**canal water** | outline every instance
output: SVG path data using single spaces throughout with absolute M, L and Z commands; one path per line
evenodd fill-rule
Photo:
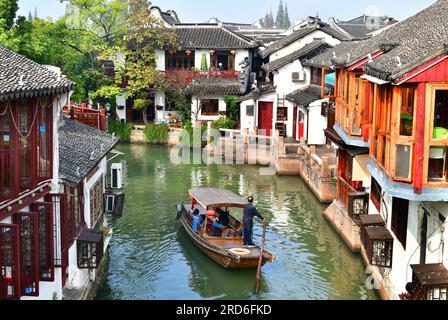
M 170 148 L 165 146 L 129 145 L 120 145 L 116 148 L 126 154 L 114 160 L 123 162 L 126 199 L 123 218 L 111 222 L 114 232 L 110 248 L 110 265 L 106 281 L 98 292 L 97 299 L 166 299 L 170 300 L 201 299 L 253 299 L 256 270 L 226 270 L 206 256 L 191 242 L 176 220 L 175 202 L 188 199 L 187 191 L 192 187 L 214 187 L 225 188 L 245 196 L 253 194 L 258 210 L 268 219 L 267 250 L 276 254 L 277 260 L 264 266 L 262 270 L 262 285 L 259 299 L 379 299 L 374 290 L 367 289 L 365 268 L 359 255 L 352 254 L 321 214 L 325 209 L 299 177 L 262 176 L 257 166 L 226 165 L 175 165 L 170 162 Z M 255 222 L 254 240 L 260 242 L 262 229 L 260 222 Z

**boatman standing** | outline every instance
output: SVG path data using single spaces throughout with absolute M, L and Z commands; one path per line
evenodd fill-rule
M 253 222 L 254 217 L 257 217 L 263 221 L 264 221 L 264 217 L 260 214 L 259 214 L 257 210 L 253 205 L 254 198 L 250 195 L 247 199 L 248 203 L 244 206 L 243 219 L 243 232 L 244 246 L 252 246 L 255 244 L 252 242 Z

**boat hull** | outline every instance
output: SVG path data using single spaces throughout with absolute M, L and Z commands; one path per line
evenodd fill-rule
M 253 269 L 258 267 L 259 261 L 259 255 L 260 249 L 258 246 L 253 248 L 252 250 L 258 250 L 258 255 L 240 256 L 232 253 L 227 249 L 212 244 L 209 239 L 201 238 L 198 234 L 194 233 L 189 222 L 186 217 L 188 213 L 184 209 L 179 218 L 184 229 L 190 238 L 198 248 L 213 260 L 218 263 L 223 267 L 227 269 Z M 264 251 L 262 262 L 262 266 L 267 262 L 273 262 L 274 256 L 266 251 Z M 240 246 L 242 246 L 242 242 Z

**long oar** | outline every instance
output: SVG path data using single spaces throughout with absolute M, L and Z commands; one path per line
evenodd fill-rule
M 265 239 L 266 233 L 266 223 L 264 220 L 263 225 L 263 231 L 261 248 L 259 260 L 257 273 L 256 276 L 256 281 L 255 294 L 258 294 L 260 290 L 261 276 L 261 270 L 264 252 Z

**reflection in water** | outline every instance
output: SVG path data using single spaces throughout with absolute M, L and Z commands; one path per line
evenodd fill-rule
M 113 222 L 114 232 L 110 250 L 111 260 L 106 282 L 98 294 L 99 299 L 251 299 L 255 281 L 255 270 L 225 270 L 195 247 L 175 220 L 175 205 L 177 201 L 188 199 L 187 192 L 190 187 L 215 187 L 226 188 L 242 195 L 254 195 L 257 207 L 269 222 L 267 233 L 267 249 L 277 255 L 277 262 L 263 266 L 263 278 L 260 299 L 377 299 L 376 294 L 365 287 L 365 269 L 359 256 L 352 254 L 324 219 L 322 213 L 325 208 L 298 177 L 261 176 L 257 166 L 210 165 L 172 165 L 169 158 L 169 148 L 161 146 L 129 145 L 120 145 L 119 150 L 127 154 L 121 158 L 124 166 L 126 200 L 123 217 Z M 259 240 L 261 236 L 261 226 L 258 222 L 254 229 L 254 238 Z

